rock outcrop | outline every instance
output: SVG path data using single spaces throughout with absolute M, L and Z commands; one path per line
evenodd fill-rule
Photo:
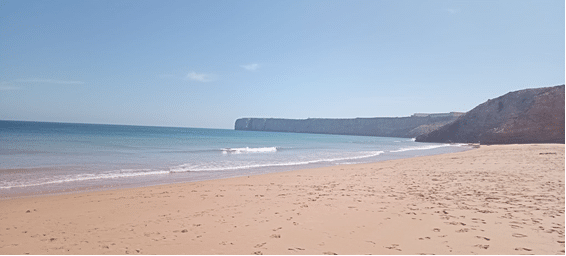
M 418 114 L 408 117 L 380 118 L 331 119 L 321 119 L 317 118 L 301 119 L 252 118 L 242 118 L 235 121 L 235 130 L 265 131 L 278 132 L 309 133 L 328 134 L 352 135 L 413 138 L 424 133 L 453 121 L 463 113 L 452 112 L 443 114 Z
M 428 133 L 418 136 L 415 141 L 422 142 L 443 142 L 466 143 L 497 144 L 542 143 L 565 143 L 565 137 L 564 129 L 565 119 L 565 85 L 560 86 L 521 90 L 508 93 L 500 97 L 484 102 L 460 117 L 455 121 Z

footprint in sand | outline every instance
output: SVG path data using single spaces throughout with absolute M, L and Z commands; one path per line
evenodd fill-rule
M 528 248 L 516 248 L 513 250 L 520 251 L 532 251 L 532 249 Z
M 489 247 L 489 245 L 484 245 L 478 244 L 473 247 L 479 247 L 481 249 L 488 249 Z
M 386 246 L 385 248 L 389 249 L 393 249 L 398 251 L 402 251 L 401 249 L 397 248 L 399 245 L 400 244 L 392 244 L 392 246 Z
M 512 236 L 517 238 L 521 238 L 528 237 L 526 235 L 518 233 L 513 233 Z

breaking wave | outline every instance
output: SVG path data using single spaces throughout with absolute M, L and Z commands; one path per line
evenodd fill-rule
M 0 189 L 21 188 L 36 186 L 58 184 L 71 182 L 90 181 L 94 180 L 111 179 L 131 177 L 135 177 L 151 175 L 168 174 L 168 171 L 154 171 L 146 169 L 124 169 L 116 171 L 103 173 L 92 174 L 92 173 L 72 175 L 65 175 L 57 176 L 49 178 L 38 179 L 34 182 L 16 182 L 18 181 L 0 183 Z
M 171 173 L 189 172 L 208 171 L 223 171 L 245 169 L 264 167 L 276 167 L 283 166 L 304 165 L 316 163 L 343 161 L 359 159 L 377 156 L 385 152 L 383 151 L 376 151 L 372 152 L 366 152 L 366 154 L 359 156 L 347 157 L 335 158 L 321 159 L 305 161 L 290 162 L 272 163 L 249 164 L 237 165 L 213 165 L 215 164 L 204 165 L 184 164 L 169 169 Z
M 400 152 L 416 150 L 426 150 L 444 147 L 457 146 L 461 146 L 466 144 L 440 144 L 438 145 L 421 146 L 413 147 L 409 147 L 403 148 L 396 150 L 388 151 L 392 153 Z
M 225 148 L 221 149 L 223 153 L 223 154 L 227 154 L 231 153 L 233 154 L 252 153 L 262 153 L 275 152 L 277 151 L 277 147 L 268 147 L 252 148 L 246 147 L 244 148 Z

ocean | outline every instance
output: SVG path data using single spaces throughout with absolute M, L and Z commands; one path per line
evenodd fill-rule
M 135 126 L 14 121 L 0 121 L 0 199 L 45 194 L 52 194 L 144 186 L 198 181 L 336 165 L 374 162 L 395 159 L 462 151 L 467 150 L 466 145 L 419 143 L 409 138 L 398 138 L 290 133 L 243 131 L 219 129 Z

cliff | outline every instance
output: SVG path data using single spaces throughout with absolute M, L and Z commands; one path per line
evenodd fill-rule
M 432 130 L 455 120 L 461 113 L 452 112 L 444 114 L 420 114 L 407 117 L 381 118 L 330 119 L 287 119 L 265 118 L 242 118 L 235 121 L 235 130 L 265 131 L 280 132 L 307 133 L 350 135 L 393 137 L 401 137 L 412 138 Z
M 422 142 L 444 142 L 467 143 L 496 144 L 543 143 L 565 143 L 564 129 L 565 117 L 565 85 L 560 86 L 521 90 L 508 93 L 500 97 L 482 103 L 453 122 L 443 126 L 429 133 L 418 136 L 415 141 Z

